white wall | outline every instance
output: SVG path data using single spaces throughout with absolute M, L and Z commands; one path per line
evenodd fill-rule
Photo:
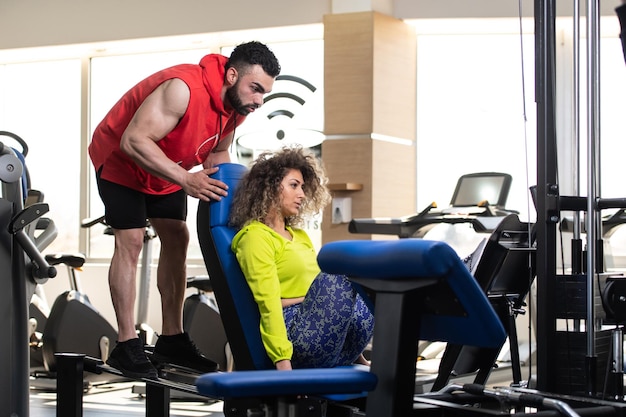
M 5 49 L 94 42 L 203 33 L 321 23 L 324 15 L 337 10 L 342 10 L 354 0 L 321 0 L 305 1 L 283 0 L 266 0 L 262 2 L 251 2 L 244 0 L 184 0 L 180 1 L 154 0 L 118 0 L 96 1 L 74 0 L 1 0 L 0 5 L 0 50 Z M 533 16 L 534 0 L 388 0 L 380 2 L 388 4 L 393 16 L 403 19 L 430 18 L 483 17 L 518 17 L 519 1 L 522 1 L 522 15 Z M 608 0 L 601 3 L 601 15 L 612 15 L 620 0 Z M 557 14 L 562 15 L 571 15 L 571 1 L 557 1 Z M 581 9 L 585 2 L 581 1 Z
M 96 1 L 74 0 L 2 0 L 0 4 L 0 49 L 55 45 L 202 33 L 206 33 L 264 27 L 286 26 L 321 22 L 322 16 L 330 11 L 330 0 L 318 1 L 266 0 L 262 2 L 252 2 L 244 0 L 217 1 L 213 0 L 186 0 L 178 1 L 156 0 L 118 0 Z

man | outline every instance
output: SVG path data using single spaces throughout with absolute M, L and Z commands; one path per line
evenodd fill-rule
M 207 201 L 211 199 L 218 200 L 227 195 L 227 185 L 208 176 L 217 171 L 216 164 L 230 161 L 229 150 L 236 128 L 248 114 L 262 105 L 264 95 L 270 92 L 281 68 L 274 55 L 264 44 L 249 41 L 236 47 L 229 58 L 216 54 L 205 55 L 198 65 L 184 64 L 165 69 L 148 77 L 129 90 L 113 107 L 94 131 L 89 153 L 97 173 L 98 189 L 105 207 L 106 222 L 114 229 L 115 247 L 109 271 L 109 284 L 118 327 L 118 341 L 106 363 L 132 378 L 156 378 L 157 371 L 145 354 L 142 342 L 137 337 L 134 320 L 134 306 L 136 295 L 136 268 L 143 243 L 144 229 L 148 220 L 160 238 L 161 248 L 157 272 L 157 285 L 161 296 L 162 328 L 152 356 L 158 363 L 171 363 L 205 372 L 216 371 L 217 365 L 201 354 L 182 328 L 182 313 L 186 284 L 186 258 L 189 236 L 186 224 L 187 195 Z M 201 163 L 204 169 L 195 172 L 188 171 Z
M 626 61 L 626 0 L 621 0 L 621 5 L 615 9 L 618 19 L 620 23 L 620 37 L 622 45 L 623 53 Z

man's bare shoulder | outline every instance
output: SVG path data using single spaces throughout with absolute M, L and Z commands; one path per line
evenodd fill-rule
M 154 92 L 161 97 L 163 105 L 173 111 L 181 114 L 186 111 L 190 97 L 190 90 L 187 84 L 181 78 L 173 78 L 165 81 L 156 88 Z

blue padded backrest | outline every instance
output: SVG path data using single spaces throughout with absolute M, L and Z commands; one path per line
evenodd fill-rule
M 236 258 L 231 249 L 231 243 L 236 231 L 228 223 L 231 203 L 238 183 L 247 170 L 243 165 L 232 163 L 219 164 L 219 170 L 211 176 L 229 185 L 228 196 L 219 201 L 200 202 L 198 209 L 198 237 L 205 263 L 218 304 L 222 320 L 234 359 L 236 369 L 272 369 L 273 365 L 267 355 L 261 340 L 259 325 L 260 321 L 258 308 Z
M 331 242 L 323 246 L 318 255 L 318 263 L 323 271 L 361 279 L 362 285 L 367 286 L 367 280 L 402 281 L 429 278 L 438 278 L 449 286 L 455 298 L 462 307 L 465 314 L 437 314 L 426 312 L 421 315 L 419 339 L 427 341 L 442 341 L 456 344 L 500 348 L 506 337 L 505 330 L 483 291 L 452 248 L 444 242 L 419 239 L 401 239 L 397 240 L 375 241 L 356 240 Z

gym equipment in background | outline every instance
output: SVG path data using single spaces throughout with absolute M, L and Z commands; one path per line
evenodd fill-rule
M 74 353 L 83 354 L 106 361 L 117 340 L 117 331 L 95 307 L 82 287 L 80 279 L 80 272 L 85 262 L 84 254 L 60 253 L 57 254 L 48 254 L 44 257 L 52 265 L 66 265 L 69 284 L 69 289 L 56 297 L 48 311 L 41 309 L 38 303 L 45 299 L 45 294 L 35 295 L 31 301 L 31 320 L 35 319 L 38 327 L 31 335 L 31 374 L 34 378 L 32 384 L 36 389 L 56 390 L 57 367 L 55 353 Z M 93 385 L 121 381 L 126 379 L 108 374 L 89 374 L 84 382 L 84 390 Z M 100 223 L 106 225 L 102 217 L 97 219 L 88 219 L 81 222 L 81 227 L 88 228 Z M 145 330 L 149 327 L 145 324 L 137 327 L 144 330 L 143 337 L 151 333 Z
M 509 214 L 500 223 L 481 247 L 479 251 L 474 253 L 470 271 L 487 296 L 489 301 L 498 315 L 508 336 L 511 362 L 512 383 L 518 386 L 521 382 L 521 365 L 516 325 L 516 317 L 521 314 L 525 314 L 525 301 L 535 277 L 535 249 L 534 225 L 520 221 L 516 214 Z M 484 385 L 493 369 L 497 366 L 496 361 L 503 346 L 493 349 L 447 344 L 432 390 L 442 390 L 452 377 L 475 373 L 474 383 Z
M 183 313 L 183 327 L 200 350 L 205 356 L 218 364 L 221 371 L 233 371 L 233 361 L 226 335 L 209 276 L 195 276 L 187 278 L 187 288 L 195 288 L 197 292 L 187 297 L 184 302 Z
M 452 224 L 471 223 L 475 231 L 479 233 L 488 233 L 494 230 L 503 218 L 516 211 L 505 208 L 512 180 L 510 174 L 493 172 L 482 172 L 462 175 L 458 180 L 449 207 L 442 209 L 437 209 L 437 204 L 433 202 L 420 212 L 416 214 L 398 218 L 368 218 L 352 219 L 349 224 L 348 229 L 351 233 L 368 234 L 381 234 L 396 235 L 402 238 L 413 237 L 418 238 L 422 237 L 435 226 L 442 223 Z
M 56 378 L 57 367 L 55 354 L 60 352 L 85 354 L 106 361 L 117 339 L 117 332 L 109 322 L 99 313 L 81 287 L 79 272 L 85 261 L 84 254 L 49 254 L 44 257 L 52 265 L 66 265 L 71 288 L 57 297 L 52 305 L 44 327 L 41 342 L 41 349 L 45 371 L 34 371 L 32 375 L 39 379 Z M 89 379 L 84 382 L 87 389 L 90 384 L 118 381 L 123 379 L 109 375 L 89 374 Z M 39 381 L 33 385 L 43 386 L 43 381 Z
M 354 233 L 395 234 L 400 238 L 421 238 L 438 223 L 471 223 L 477 233 L 489 234 L 467 260 L 467 266 L 485 293 L 500 318 L 509 339 L 512 377 L 515 384 L 521 383 L 521 365 L 515 320 L 518 315 L 525 314 L 525 300 L 535 276 L 534 224 L 520 222 L 517 212 L 505 208 L 512 179 L 509 174 L 492 172 L 465 174 L 458 179 L 449 207 L 442 210 L 436 210 L 436 205 L 432 204 L 415 216 L 393 219 L 352 219 L 349 230 Z M 448 343 L 438 368 L 438 373 L 432 387 L 433 391 L 442 389 L 451 378 L 474 374 L 474 383 L 483 385 L 496 365 L 496 361 L 503 346 L 488 349 L 472 346 L 453 345 Z
M 43 360 L 41 348 L 41 337 L 49 312 L 49 307 L 42 284 L 35 284 L 34 292 L 29 305 L 29 326 L 30 364 L 31 368 L 43 369 Z M 6 145 L 12 143 L 11 147 L 22 164 L 21 188 L 24 200 L 24 208 L 36 204 L 44 203 L 44 193 L 31 188 L 31 178 L 26 163 L 26 158 L 29 152 L 28 144 L 22 137 L 14 133 L 6 131 L 0 131 L 0 136 L 4 137 Z M 39 217 L 37 220 L 25 226 L 24 230 L 39 252 L 43 252 L 57 237 L 58 232 L 53 220 L 47 217 Z
M 0 341 L 0 374 L 3 379 L 1 384 L 5 389 L 0 390 L 0 410 L 7 415 L 24 416 L 29 415 L 29 321 L 28 306 L 37 284 L 42 284 L 56 275 L 56 269 L 48 264 L 32 239 L 27 230 L 50 210 L 46 203 L 36 203 L 25 207 L 25 193 L 28 187 L 27 180 L 23 175 L 25 171 L 23 160 L 16 155 L 16 151 L 0 142 L 0 243 L 0 266 L 3 291 L 0 291 L 0 328 L 4 334 Z

